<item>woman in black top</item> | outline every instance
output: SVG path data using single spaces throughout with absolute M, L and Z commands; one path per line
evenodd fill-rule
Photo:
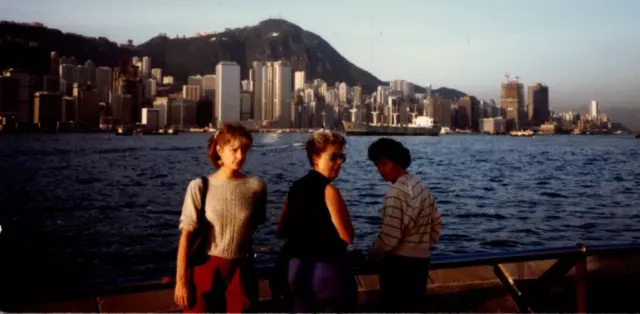
M 305 176 L 294 182 L 290 189 L 281 215 L 278 231 L 287 241 L 283 249 L 289 257 L 288 279 L 292 294 L 294 312 L 347 312 L 355 310 L 357 298 L 357 288 L 355 279 L 347 263 L 347 245 L 353 242 L 354 234 L 353 226 L 344 200 L 339 191 L 331 182 L 339 173 L 346 156 L 343 151 L 346 144 L 344 137 L 330 131 L 318 131 L 310 137 L 306 145 L 307 156 L 312 168 Z

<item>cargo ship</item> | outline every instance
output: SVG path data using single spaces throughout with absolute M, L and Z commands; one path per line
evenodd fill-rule
M 348 135 L 389 135 L 412 136 L 439 136 L 443 127 L 439 124 L 434 123 L 432 118 L 426 117 L 416 117 L 415 123 L 404 126 L 398 125 L 392 125 L 370 124 L 354 122 L 349 122 L 343 121 L 344 132 Z

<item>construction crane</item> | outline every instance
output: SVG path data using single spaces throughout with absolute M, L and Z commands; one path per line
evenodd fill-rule
M 516 79 L 516 83 L 519 83 L 519 78 L 521 77 L 517 76 L 514 78 Z
M 504 75 L 506 79 L 507 84 L 509 81 L 509 77 L 510 77 L 509 73 L 505 73 L 505 75 Z

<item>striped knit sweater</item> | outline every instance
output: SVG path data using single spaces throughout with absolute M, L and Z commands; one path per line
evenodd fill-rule
M 389 188 L 383 202 L 382 219 L 382 227 L 378 237 L 374 243 L 373 248 L 376 253 L 389 253 L 406 257 L 429 258 L 431 246 L 438 242 L 441 228 L 441 217 L 429 189 L 421 179 L 412 174 L 408 173 L 401 177 Z

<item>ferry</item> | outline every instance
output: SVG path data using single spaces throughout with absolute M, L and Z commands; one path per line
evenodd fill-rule
M 348 122 L 344 121 L 342 122 L 344 130 L 347 135 L 395 135 L 418 136 L 439 136 L 443 127 L 439 124 L 435 123 L 431 117 L 421 116 L 416 118 L 416 122 L 405 126 L 395 125 L 391 125 L 371 124 L 355 122 Z
M 427 295 L 420 312 L 567 312 L 579 313 L 594 312 L 640 312 L 640 305 L 637 301 L 637 283 L 640 278 L 640 243 L 632 243 L 586 246 L 579 243 L 573 246 L 495 253 L 477 253 L 446 255 L 436 255 L 431 258 Z M 47 296 L 31 291 L 6 290 L 12 294 L 0 298 L 0 311 L 15 312 L 82 312 L 103 313 L 120 312 L 181 312 L 174 302 L 174 282 L 171 276 L 143 283 L 105 287 L 93 291 L 80 287 L 71 292 L 51 291 Z M 358 285 L 358 310 L 364 312 L 379 312 L 378 262 L 365 255 L 352 252 L 350 258 Z M 275 270 L 270 267 L 256 268 L 259 279 L 259 301 L 254 310 L 258 312 L 291 312 L 289 305 L 279 293 L 272 276 Z
M 536 134 L 534 132 L 530 130 L 525 130 L 527 131 L 512 131 L 508 134 L 510 134 L 510 136 L 523 137 L 532 137 Z

